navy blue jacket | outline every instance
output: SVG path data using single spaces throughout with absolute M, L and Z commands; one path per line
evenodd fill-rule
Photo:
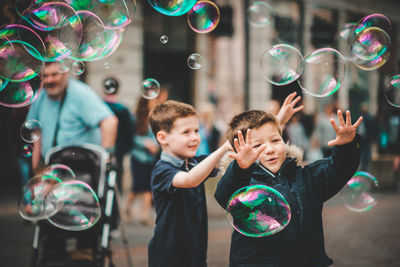
M 291 220 L 285 229 L 271 236 L 259 237 L 247 237 L 234 230 L 232 235 L 230 253 L 230 267 L 253 267 L 312 266 L 330 266 L 333 262 L 325 253 L 322 217 L 323 203 L 337 193 L 355 173 L 359 164 L 360 154 L 360 139 L 358 135 L 351 143 L 341 146 L 335 146 L 331 156 L 302 167 L 297 165 L 295 159 L 288 157 L 283 164 L 275 177 L 264 170 L 256 163 L 246 169 L 241 169 L 235 160 L 230 164 L 218 185 L 215 194 L 215 198 L 221 206 L 225 209 L 230 197 L 235 191 L 245 186 L 256 184 L 266 185 L 273 188 L 282 194 L 291 207 Z

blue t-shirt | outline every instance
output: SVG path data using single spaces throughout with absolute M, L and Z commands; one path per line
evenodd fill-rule
M 207 238 L 208 236 L 207 223 L 207 213 L 204 186 L 203 182 L 199 186 L 192 188 L 176 188 L 172 186 L 172 181 L 175 175 L 181 171 L 188 171 L 206 157 L 195 157 L 190 159 L 188 164 L 183 160 L 162 152 L 160 159 L 156 164 L 153 170 L 151 180 L 151 186 L 156 212 L 156 225 L 153 238 L 150 240 L 148 253 L 149 261 L 149 267 L 206 267 Z M 212 176 L 217 173 L 215 171 L 209 176 Z
M 105 118 L 113 115 L 112 112 L 98 95 L 86 84 L 77 80 L 70 79 L 68 85 L 64 102 L 59 119 L 59 127 L 57 137 L 57 145 L 62 145 L 80 143 L 84 143 L 101 144 L 101 132 L 99 126 L 100 122 Z M 26 119 L 34 119 L 40 121 L 42 128 L 42 155 L 45 156 L 46 152 L 53 146 L 53 142 L 60 106 L 60 100 L 55 101 L 49 98 L 45 90 L 42 90 L 36 100 L 31 106 Z

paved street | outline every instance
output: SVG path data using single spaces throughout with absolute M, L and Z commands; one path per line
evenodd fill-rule
M 380 193 L 378 205 L 371 210 L 364 213 L 355 213 L 346 209 L 338 197 L 332 199 L 325 205 L 324 217 L 326 244 L 326 249 L 329 256 L 333 258 L 335 262 L 334 267 L 348 267 L 352 266 L 373 267 L 391 267 L 400 266 L 400 204 L 400 194 L 395 192 Z M 33 227 L 24 225 L 17 212 L 16 195 L 15 190 L 11 189 L 1 193 L 0 215 L 1 239 L 0 243 L 1 267 L 29 266 L 33 231 Z M 209 244 L 208 259 L 209 267 L 227 266 L 231 228 L 228 224 L 222 209 L 218 207 L 215 201 L 211 196 L 208 200 L 209 220 Z M 147 266 L 147 243 L 152 234 L 152 227 L 144 226 L 135 221 L 124 224 L 127 231 L 128 249 L 135 267 Z M 114 259 L 117 267 L 127 267 L 126 253 L 121 238 L 114 238 L 113 245 Z M 208 189 L 213 188 L 212 184 Z

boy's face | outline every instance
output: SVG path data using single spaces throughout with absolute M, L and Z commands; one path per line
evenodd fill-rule
M 171 130 L 168 134 L 162 130 L 160 134 L 157 134 L 161 137 L 158 139 L 162 147 L 165 152 L 181 159 L 185 159 L 190 158 L 195 156 L 200 143 L 199 126 L 199 120 L 197 116 L 187 116 L 189 117 L 179 118 L 175 121 Z
M 260 155 L 258 159 L 261 164 L 268 169 L 274 173 L 277 173 L 285 160 L 286 156 L 285 144 L 277 128 L 273 123 L 267 123 L 256 129 L 252 129 L 251 134 L 253 147 L 257 147 L 265 143 L 266 147 Z

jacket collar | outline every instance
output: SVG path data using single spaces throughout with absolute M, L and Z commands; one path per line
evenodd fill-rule
M 187 170 L 192 168 L 194 166 L 197 164 L 197 161 L 193 158 L 188 159 L 187 161 L 182 159 L 178 158 L 163 151 L 162 151 L 159 159 L 169 163 L 175 167 L 178 168 L 185 168 L 185 166 Z M 188 165 L 190 165 L 190 168 L 186 165 L 186 162 L 188 162 Z
M 273 178 L 283 173 L 290 173 L 296 166 L 296 161 L 294 158 L 288 157 L 288 159 L 287 157 L 279 170 L 276 174 L 273 173 L 260 163 L 258 162 L 255 163 L 256 167 L 255 171 L 254 172 L 255 175 L 261 175 L 268 178 Z

